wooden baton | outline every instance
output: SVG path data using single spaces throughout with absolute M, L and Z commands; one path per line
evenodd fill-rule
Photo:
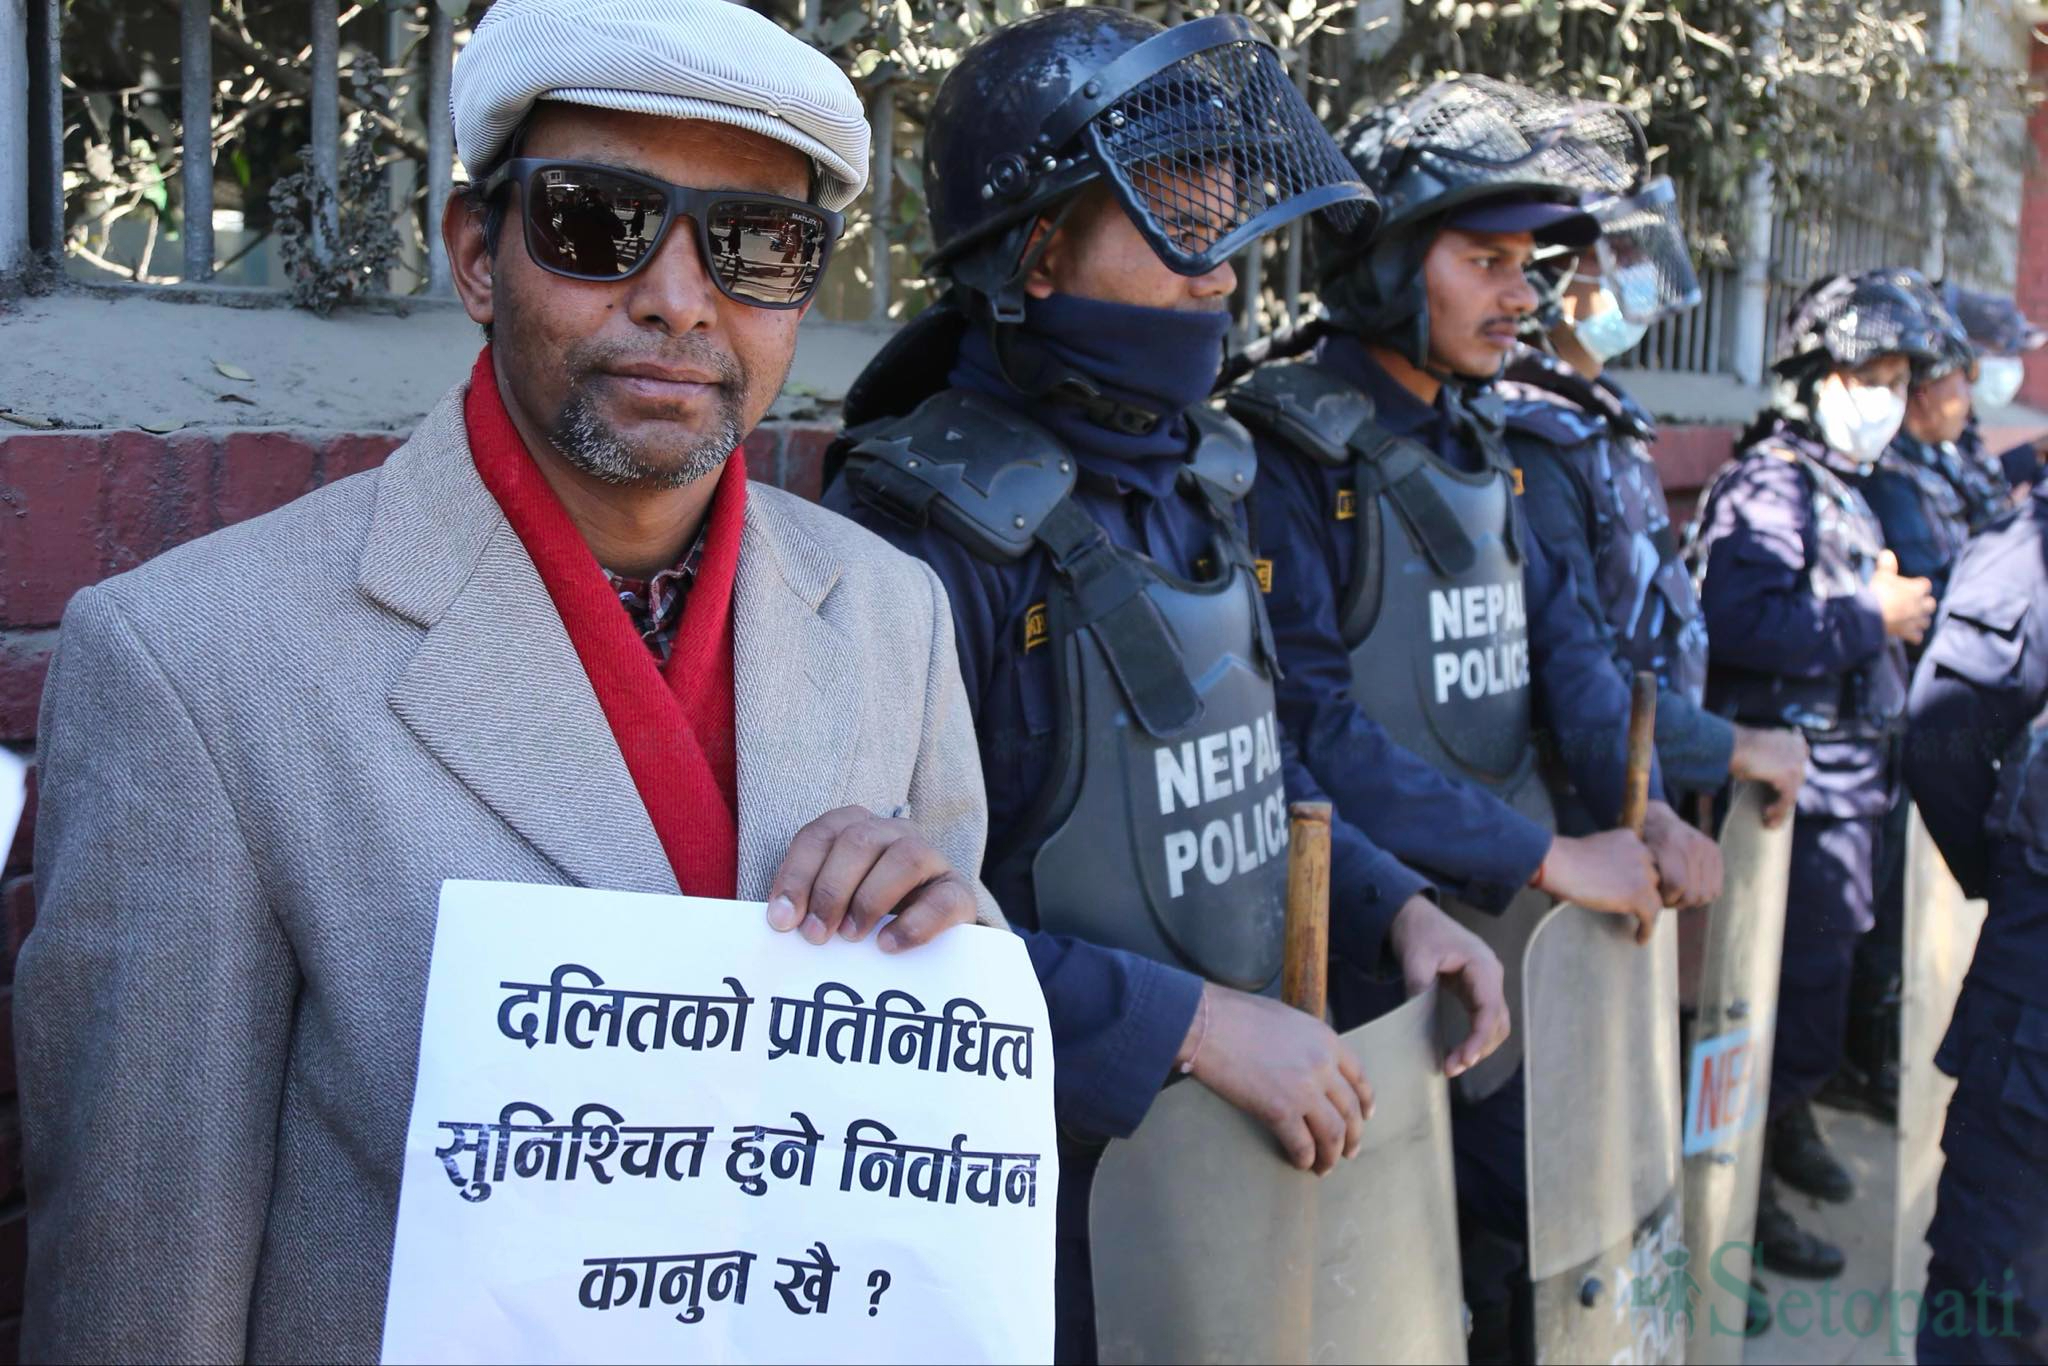
M 1332 808 L 1329 802 L 1296 802 L 1289 805 L 1289 853 L 1282 988 L 1284 1003 L 1322 1020 L 1326 1013 Z
M 1639 670 L 1633 680 L 1628 738 L 1624 798 L 1621 816 L 1622 826 L 1638 836 L 1642 835 L 1649 797 L 1649 784 L 1654 756 L 1654 732 L 1658 688 L 1655 674 Z

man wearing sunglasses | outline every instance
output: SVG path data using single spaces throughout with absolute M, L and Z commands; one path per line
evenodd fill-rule
M 481 188 L 451 204 L 444 226 L 460 297 L 491 338 L 472 371 L 386 464 L 78 594 L 68 610 L 43 712 L 38 924 L 19 958 L 16 1015 L 30 1221 L 24 1352 L 48 1360 L 376 1359 L 438 890 L 445 878 L 483 878 L 766 901 L 769 923 L 815 942 L 874 934 L 892 951 L 997 911 L 978 883 L 986 806 L 943 593 L 931 572 L 840 518 L 746 479 L 737 447 L 780 388 L 843 207 L 865 183 L 868 129 L 855 91 L 829 60 L 742 6 L 699 0 L 500 0 L 482 20 L 453 74 L 457 146 Z
M 1276 722 L 1276 658 L 1241 504 L 1254 468 L 1248 435 L 1204 404 L 1221 368 L 1237 250 L 1316 210 L 1351 223 L 1371 205 L 1265 42 L 1235 15 L 1167 28 L 1115 8 L 1055 9 L 998 32 L 962 57 L 938 93 L 927 128 L 924 175 L 946 298 L 899 333 L 848 394 L 845 478 L 827 497 L 935 567 L 947 585 L 988 784 L 994 840 L 986 878 L 1008 915 L 1029 928 L 1059 1052 L 1063 1123 L 1057 1350 L 1062 1361 L 1092 1358 L 1094 1321 L 1087 1209 L 1103 1140 L 1131 1135 L 1170 1076 L 1191 1076 L 1267 1125 L 1295 1165 L 1324 1172 L 1358 1150 L 1372 1099 L 1354 1058 L 1325 1024 L 1261 995 L 1277 983 L 1286 874 L 1286 802 L 1316 795 Z M 1455 1075 L 1499 1043 L 1505 1015 L 1497 960 L 1423 895 L 1424 881 L 1338 821 L 1331 886 L 1333 933 L 1418 989 L 1442 976 L 1475 1017 L 1445 1063 Z

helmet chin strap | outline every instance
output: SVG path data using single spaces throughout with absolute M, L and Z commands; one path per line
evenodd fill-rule
M 1094 424 L 1128 435 L 1147 436 L 1171 415 L 1148 407 L 1124 402 L 1104 394 L 1090 378 L 1061 361 L 1023 331 L 1025 284 L 1052 241 L 1076 209 L 1082 197 L 1077 193 L 1061 203 L 1034 239 L 1028 237 L 1011 270 L 993 293 L 975 289 L 977 319 L 988 331 L 1000 372 L 1020 393 L 1077 409 Z

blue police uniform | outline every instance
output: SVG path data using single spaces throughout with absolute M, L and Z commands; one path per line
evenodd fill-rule
M 1931 834 L 1967 895 L 1988 899 L 1988 912 L 1952 1023 L 1934 1061 L 1958 1082 L 1942 1134 L 1946 1160 L 1928 1240 L 1933 1252 L 1917 1352 L 1920 1362 L 2048 1361 L 2048 998 L 2048 786 L 2048 536 L 2048 494 L 2038 489 L 2021 507 L 1980 532 L 1957 561 L 1935 630 L 1912 678 L 1904 776 Z
M 2019 485 L 2035 483 L 2041 471 L 2041 456 L 2034 442 L 2023 442 L 2003 452 L 1993 454 L 1984 439 L 1979 420 L 1973 412 L 1955 446 L 1960 459 L 1961 489 L 1973 531 L 1986 525 L 2009 508 L 2011 491 Z
M 1295 734 L 1309 769 L 1345 813 L 1391 852 L 1440 878 L 1445 890 L 1484 910 L 1497 911 L 1537 874 L 1552 831 L 1475 783 L 1446 777 L 1388 780 L 1390 754 L 1409 757 L 1370 716 L 1376 699 L 1356 692 L 1354 664 L 1340 626 L 1340 606 L 1360 565 L 1354 519 L 1375 513 L 1355 485 L 1353 467 L 1323 463 L 1261 428 L 1259 477 L 1250 501 L 1258 544 L 1273 566 L 1269 608 L 1285 674 L 1279 686 L 1283 723 Z M 1619 817 L 1626 764 L 1627 685 L 1581 606 L 1570 578 L 1541 538 L 1529 535 L 1516 507 L 1512 536 L 1520 551 L 1529 672 L 1554 744 L 1596 822 L 1610 828 Z M 1454 1094 L 1452 1116 L 1458 1194 L 1463 1217 L 1479 1228 L 1520 1245 L 1527 1241 L 1526 1130 L 1520 1069 L 1504 1085 L 1475 1102 Z M 1341 332 L 1324 339 L 1313 363 L 1369 399 L 1374 423 L 1396 436 L 1414 439 L 1461 476 L 1479 475 L 1486 465 L 1468 424 L 1483 421 L 1449 385 L 1427 405 L 1389 376 L 1358 337 Z M 1397 642 L 1382 636 L 1375 643 L 1388 651 L 1427 652 L 1430 641 Z M 1385 1009 L 1396 997 L 1354 996 L 1352 1010 Z M 1482 1294 L 1467 1252 L 1468 1293 Z M 1332 975 L 1333 1004 L 1344 978 Z
M 1944 592 L 1951 566 L 1970 533 L 1973 520 L 1971 507 L 1965 502 L 1967 476 L 1962 453 L 1951 443 L 1927 443 L 1902 430 L 1866 477 L 1861 491 L 1883 528 L 1885 545 L 1895 553 L 1902 575 L 1929 578 L 1937 598 Z
M 1972 492 L 1986 480 L 1981 471 L 1972 471 L 1955 442 L 1927 442 L 1902 429 L 1864 479 L 1864 499 L 1884 529 L 1884 547 L 1898 558 L 1898 572 L 1928 581 L 1937 599 L 1948 590 L 1948 574 L 1981 512 L 1972 517 Z M 1851 1029 L 1848 1056 L 1888 1094 L 1898 1031 L 1896 992 L 1905 942 L 1905 839 L 1907 835 L 1907 803 L 1895 800 L 1879 832 L 1874 925 L 1858 949 L 1858 971 L 1851 986 Z
M 1506 403 L 1508 444 L 1524 482 L 1523 508 L 1537 539 L 1568 569 L 1585 615 L 1594 622 L 1619 669 L 1652 671 L 1660 683 L 1655 738 L 1665 781 L 1676 789 L 1713 792 L 1726 782 L 1734 746 L 1734 726 L 1703 707 L 1708 639 L 1691 576 L 1684 565 L 1664 490 L 1650 452 L 1656 425 L 1641 407 L 1606 376 L 1589 382 L 1556 359 L 1530 350 L 1515 357 L 1499 390 Z
M 1882 530 L 1858 490 L 1860 468 L 1826 448 L 1808 426 L 1768 415 L 1737 460 L 1716 477 L 1702 505 L 1698 549 L 1704 572 L 1701 595 L 1710 645 L 1708 706 L 1740 723 L 1797 726 L 1808 738 L 1811 762 L 1797 804 L 1770 1102 L 1773 1116 L 1811 1099 L 1841 1064 L 1855 942 L 1872 926 L 1873 878 L 1880 821 L 1891 801 L 1891 738 L 1903 703 L 1905 655 L 1886 635 L 1881 609 L 1866 584 L 1882 545 Z
M 976 727 L 990 809 L 991 848 L 983 877 L 1028 944 L 1047 999 L 1055 1052 L 1056 1102 L 1063 1128 L 1058 1280 L 1059 1356 L 1070 1361 L 1092 1355 L 1093 1305 L 1087 1256 L 1087 1209 L 1093 1169 L 1103 1140 L 1131 1134 L 1165 1081 L 1194 1014 L 1202 979 L 1177 965 L 1038 930 L 1039 890 L 1031 886 L 1032 849 L 1017 847 L 1017 833 L 1031 831 L 1058 761 L 1067 705 L 1047 613 L 1055 578 L 1048 554 L 1032 553 L 1001 562 L 982 557 L 937 524 L 914 524 L 858 498 L 844 479 L 828 491 L 826 502 L 932 566 L 949 593 L 962 672 Z M 1022 413 L 1057 437 L 1079 466 L 1071 501 L 1119 548 L 1140 553 L 1169 574 L 1198 584 L 1222 578 L 1210 508 L 1191 492 L 1185 475 L 1194 434 L 1184 414 L 1137 435 L 1103 426 L 1079 408 L 1027 398 L 1006 379 L 985 331 L 968 329 L 945 386 Z M 1177 414 L 1205 397 L 1219 363 L 1227 316 L 1168 312 L 1056 295 L 1029 301 L 1025 329 L 1033 341 L 1119 400 Z M 1340 819 L 1332 829 L 1332 932 L 1376 963 L 1395 912 L 1428 883 Z M 1288 800 L 1323 799 L 1282 733 L 1284 787 Z

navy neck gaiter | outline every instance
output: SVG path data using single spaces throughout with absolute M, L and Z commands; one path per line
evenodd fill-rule
M 1028 300 L 1020 341 L 1050 363 L 1048 370 L 1064 367 L 1080 374 L 1110 399 L 1165 415 L 1149 433 L 1133 434 L 1102 425 L 1076 405 L 1022 393 L 1002 371 L 991 336 L 984 328 L 971 328 L 963 339 L 949 382 L 952 387 L 983 393 L 1024 410 L 1090 464 L 1114 462 L 1137 466 L 1158 462 L 1182 463 L 1192 441 L 1183 410 L 1206 399 L 1220 374 L 1230 317 L 1226 312 L 1156 309 L 1057 294 Z M 1133 483 L 1153 483 L 1135 468 Z

